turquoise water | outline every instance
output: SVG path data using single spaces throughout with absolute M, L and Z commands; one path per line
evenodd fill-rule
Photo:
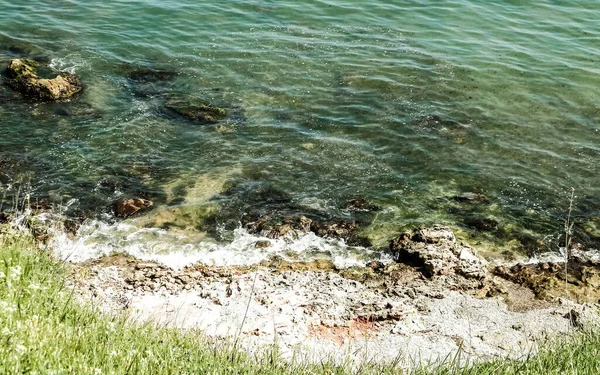
M 217 205 L 217 215 L 194 229 L 211 233 L 210 225 L 220 226 L 220 240 L 226 241 L 242 216 L 253 210 L 352 219 L 354 215 L 343 208 L 348 200 L 359 196 L 382 207 L 374 221 L 363 225 L 375 244 L 383 244 L 404 228 L 441 222 L 453 225 L 478 239 L 520 241 L 523 251 L 536 251 L 531 239 L 549 244 L 561 233 L 570 187 L 576 188 L 575 212 L 582 241 L 593 245 L 600 236 L 589 227 L 600 214 L 600 130 L 600 3 L 591 1 L 391 1 L 231 1 L 221 4 L 191 0 L 135 1 L 50 0 L 1 1 L 0 60 L 4 66 L 14 57 L 32 57 L 80 75 L 85 85 L 84 93 L 67 103 L 36 103 L 25 101 L 5 86 L 1 87 L 0 181 L 8 197 L 24 184 L 34 198 L 68 206 L 74 215 L 83 212 L 107 221 L 110 203 L 121 196 L 145 196 L 160 206 L 177 207 L 193 204 L 186 197 L 192 189 L 216 190 L 201 204 Z M 164 97 L 189 95 L 226 108 L 231 115 L 219 124 L 199 125 L 164 111 Z M 489 203 L 461 203 L 451 197 L 468 192 L 484 193 Z M 131 75 L 144 69 L 172 72 L 154 80 Z M 498 224 L 491 229 L 473 229 L 472 219 L 488 218 Z M 263 192 L 285 195 L 284 204 Z

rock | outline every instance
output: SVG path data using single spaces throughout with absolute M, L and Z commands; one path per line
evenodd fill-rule
M 72 236 L 76 235 L 77 232 L 85 220 L 88 218 L 86 214 L 82 214 L 82 215 L 76 217 L 68 218 L 63 222 L 64 230 L 65 228 L 66 233 Z
M 588 220 L 583 224 L 583 228 L 586 234 L 593 238 L 594 239 L 600 239 L 600 217 L 595 217 Z
M 54 109 L 54 113 L 59 116 L 66 117 L 71 117 L 81 119 L 86 119 L 90 120 L 99 119 L 103 116 L 102 112 L 97 109 L 92 105 L 81 101 L 77 101 L 77 103 L 73 103 L 63 104 Z
M 190 98 L 184 99 L 170 99 L 166 101 L 165 106 L 167 109 L 192 121 L 202 124 L 213 124 L 226 118 L 227 112 L 225 109 L 208 104 L 195 98 Z
M 153 202 L 145 199 L 139 198 L 133 198 L 129 199 L 121 199 L 116 201 L 113 205 L 113 211 L 116 217 L 125 218 L 133 215 L 141 210 L 152 206 Z
M 469 135 L 469 128 L 457 121 L 434 114 L 425 115 L 418 118 L 411 122 L 411 125 L 424 130 L 437 132 L 442 136 L 460 144 L 464 143 Z
M 272 239 L 277 239 L 283 237 L 290 237 L 295 238 L 304 233 L 310 231 L 312 220 L 303 216 L 301 216 L 295 219 L 288 217 L 282 220 L 278 219 L 274 219 L 269 216 L 264 216 L 253 222 L 248 222 L 245 226 L 251 233 L 255 233 Z
M 579 328 L 579 329 L 583 328 L 583 324 L 581 322 L 581 314 L 577 311 L 573 309 L 571 309 L 568 313 L 563 316 L 564 318 L 569 319 L 569 320 L 571 324 L 574 328 Z
M 31 202 L 30 204 L 30 208 L 35 211 L 42 211 L 51 210 L 53 207 L 52 203 L 51 203 L 47 200 L 40 200 L 42 201 Z
M 289 271 L 294 271 L 298 272 L 303 271 L 322 271 L 331 272 L 338 271 L 338 269 L 332 261 L 327 259 L 317 259 L 310 261 L 292 261 L 286 260 L 279 256 L 273 256 L 268 259 L 260 262 L 261 266 L 270 268 L 272 271 L 277 273 Z
M 524 286 L 530 289 L 537 298 L 550 301 L 565 297 L 565 274 L 564 263 L 551 262 L 549 263 L 540 263 L 524 264 L 520 263 L 512 266 L 497 266 L 492 271 L 493 274 L 516 284 Z M 579 303 L 590 302 L 597 303 L 600 299 L 600 267 L 592 263 L 582 263 L 570 257 L 568 267 L 567 280 L 569 299 Z
M 260 240 L 255 242 L 255 248 L 267 248 L 271 246 L 271 242 L 267 240 Z
M 376 272 L 381 272 L 385 269 L 385 265 L 383 262 L 375 260 L 373 260 L 366 264 L 366 267 L 373 269 Z
M 41 78 L 38 74 L 38 68 L 41 64 L 33 60 L 17 59 L 13 59 L 9 64 L 7 71 L 9 85 L 21 93 L 30 97 L 42 100 L 63 100 L 71 97 L 82 90 L 82 85 L 78 77 L 68 72 L 60 72 L 53 78 Z
M 478 203 L 489 203 L 489 199 L 484 195 L 479 193 L 469 192 L 464 192 L 466 193 L 462 193 L 454 195 L 453 198 L 454 200 L 459 202 Z
M 365 199 L 363 198 L 353 198 L 355 199 L 350 199 L 347 204 L 346 209 L 350 211 L 356 211 L 363 212 L 378 211 L 382 208 L 376 205 L 371 203 Z
M 474 250 L 467 245 L 457 242 L 455 236 L 448 227 L 440 226 L 435 226 L 431 228 L 422 228 L 407 232 L 392 241 L 390 245 L 390 251 L 398 262 L 402 262 L 420 267 L 423 273 L 428 277 L 440 275 L 458 274 L 467 278 L 484 279 L 487 273 L 487 262 L 474 255 Z
M 342 221 L 331 223 L 322 223 L 303 216 L 295 218 L 289 217 L 282 219 L 273 218 L 269 216 L 265 216 L 253 221 L 244 218 L 246 229 L 250 232 L 273 239 L 282 238 L 296 238 L 304 233 L 312 232 L 321 237 L 344 240 L 348 244 L 352 246 L 369 246 L 371 245 L 368 239 L 359 236 L 356 232 L 360 226 L 353 221 Z
M 174 84 L 174 79 L 178 76 L 178 72 L 157 68 L 126 66 L 124 68 L 124 73 L 129 81 L 133 94 L 138 97 L 147 98 L 163 97 L 167 93 L 168 93 Z
M 467 217 L 463 221 L 465 225 L 471 228 L 481 231 L 492 231 L 498 229 L 498 223 L 496 220 L 489 218 L 471 217 Z
M 10 221 L 11 219 L 11 215 L 8 213 L 4 212 L 0 212 L 0 224 L 4 224 Z
M 367 247 L 371 246 L 370 241 L 366 238 L 359 236 L 357 233 L 359 226 L 355 221 L 341 221 L 331 224 L 324 224 L 313 221 L 311 225 L 311 231 L 321 237 L 345 240 L 344 241 L 349 245 L 354 246 L 360 246 Z
M 153 69 L 147 68 L 145 69 L 137 69 L 131 72 L 127 76 L 127 78 L 133 81 L 140 82 L 144 83 L 153 82 L 167 81 L 172 79 L 177 76 L 176 72 L 158 69 Z

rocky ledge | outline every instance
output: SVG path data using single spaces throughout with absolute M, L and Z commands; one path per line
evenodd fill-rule
M 67 72 L 57 72 L 54 78 L 42 78 L 38 73 L 41 64 L 33 60 L 23 59 L 14 59 L 8 64 L 7 73 L 9 79 L 8 84 L 16 90 L 29 97 L 41 100 L 63 100 L 71 97 L 83 89 L 80 79 L 76 76 Z M 46 70 L 50 67 L 44 67 Z
M 73 284 L 82 296 L 96 302 L 105 311 L 126 310 L 136 319 L 151 319 L 171 327 L 200 329 L 210 336 L 233 339 L 239 334 L 241 347 L 253 352 L 258 352 L 276 342 L 284 359 L 302 358 L 314 362 L 323 361 L 323 352 L 338 362 L 351 361 L 358 364 L 366 360 L 380 362 L 400 361 L 405 367 L 423 361 L 437 361 L 462 350 L 461 359 L 478 360 L 509 356 L 517 358 L 550 337 L 598 324 L 598 303 L 576 303 L 559 296 L 539 293 L 526 275 L 524 280 L 516 279 L 517 266 L 501 268 L 491 266 L 477 256 L 475 249 L 457 240 L 447 227 L 438 226 L 406 232 L 391 242 L 389 252 L 393 261 L 372 261 L 365 267 L 339 269 L 329 260 L 319 259 L 309 262 L 294 262 L 274 257 L 255 265 L 227 267 L 192 265 L 178 271 L 154 262 L 147 262 L 121 255 L 115 255 L 75 265 Z M 560 272 L 555 266 L 548 266 L 552 272 Z M 304 228 L 309 231 L 310 223 L 304 222 Z

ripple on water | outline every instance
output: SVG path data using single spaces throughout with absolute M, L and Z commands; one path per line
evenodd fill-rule
M 233 170 L 222 186 L 278 186 L 297 202 L 335 212 L 349 197 L 362 196 L 386 208 L 368 229 L 381 246 L 402 228 L 439 222 L 451 223 L 480 239 L 508 241 L 532 236 L 538 240 L 559 234 L 571 185 L 577 189 L 576 213 L 586 218 L 598 216 L 600 185 L 598 169 L 600 74 L 595 58 L 600 27 L 596 20 L 599 5 L 506 2 L 484 3 L 463 0 L 396 3 L 377 1 L 361 4 L 319 1 L 264 3 L 233 0 L 225 4 L 205 4 L 190 0 L 151 2 L 139 0 L 124 2 L 35 0 L 27 4 L 0 0 L 6 18 L 0 36 L 0 63 L 20 56 L 49 62 L 52 68 L 80 74 L 87 88 L 69 103 L 31 103 L 8 91 L 0 91 L 2 128 L 0 160 L 16 160 L 9 168 L 0 163 L 0 184 L 15 183 L 27 171 L 33 195 L 63 201 L 77 197 L 83 210 L 104 213 L 114 198 L 122 195 L 145 196 L 165 205 L 176 200 L 181 207 L 194 207 L 172 186 L 226 170 Z M 169 95 L 192 95 L 236 113 L 223 123 L 203 127 L 164 114 L 164 104 Z M 486 194 L 495 204 L 477 210 L 476 215 L 498 222 L 498 229 L 485 234 L 463 226 L 475 213 L 442 197 L 473 191 Z M 232 211 L 221 215 L 235 221 L 235 201 L 248 196 L 220 194 L 210 204 L 215 210 Z M 169 72 L 163 79 L 147 81 L 131 72 L 142 69 Z M 112 230 L 117 238 L 128 231 Z

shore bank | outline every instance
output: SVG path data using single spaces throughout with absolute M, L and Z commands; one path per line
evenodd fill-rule
M 585 299 L 586 293 L 576 293 L 577 284 L 570 286 L 579 303 L 568 300 L 550 287 L 541 294 L 539 288 L 560 283 L 560 264 L 503 266 L 490 265 L 475 255 L 476 250 L 456 240 L 448 227 L 434 227 L 410 232 L 405 235 L 404 251 L 414 256 L 385 263 L 373 261 L 365 267 L 338 268 L 331 261 L 291 262 L 277 258 L 246 266 L 217 266 L 195 265 L 178 270 L 153 262 L 149 262 L 118 254 L 73 265 L 73 285 L 83 298 L 92 302 L 106 312 L 127 311 L 134 320 L 152 321 L 168 327 L 200 330 L 209 336 L 226 340 L 239 340 L 239 347 L 255 355 L 276 344 L 280 356 L 286 360 L 314 363 L 330 360 L 340 364 L 399 363 L 403 367 L 442 361 L 458 354 L 463 361 L 483 361 L 501 358 L 522 358 L 525 353 L 533 353 L 556 338 L 599 325 L 598 304 Z M 507 277 L 518 269 L 520 278 Z

